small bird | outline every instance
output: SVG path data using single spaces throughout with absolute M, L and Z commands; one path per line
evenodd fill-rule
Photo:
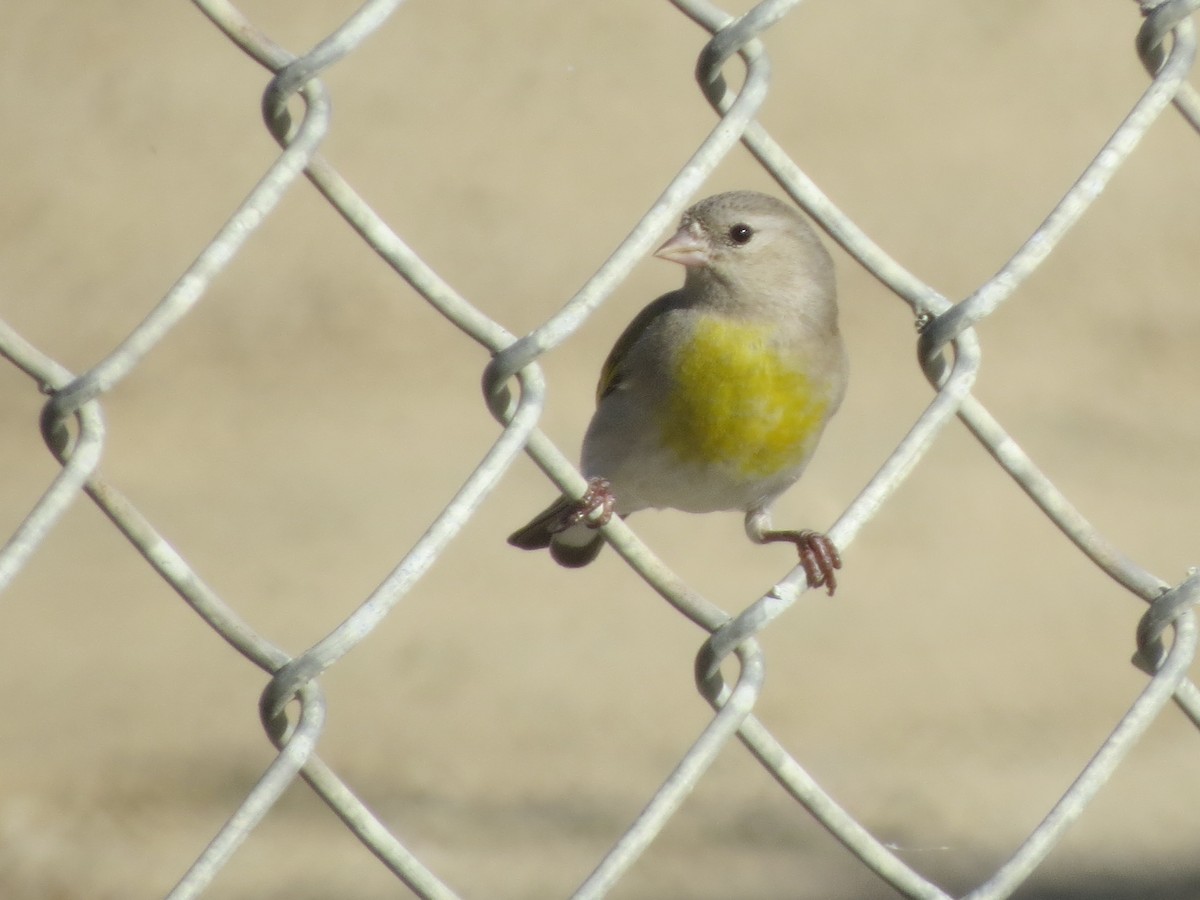
M 771 505 L 805 471 L 825 427 L 845 396 L 848 363 L 839 329 L 833 262 L 810 225 L 794 207 L 759 192 L 735 191 L 708 197 L 685 211 L 678 231 L 654 254 L 685 266 L 684 286 L 648 304 L 619 337 L 602 368 L 596 395 L 597 407 L 583 441 L 581 470 L 590 482 L 582 499 L 561 498 L 507 540 L 521 549 L 549 549 L 554 560 L 567 567 L 584 566 L 595 558 L 604 540 L 597 530 L 615 513 L 623 517 L 646 508 L 671 508 L 696 513 L 744 510 L 746 534 L 756 543 L 787 541 L 796 545 L 810 586 L 825 586 L 832 596 L 841 559 L 829 537 L 816 531 L 776 531 L 771 526 Z

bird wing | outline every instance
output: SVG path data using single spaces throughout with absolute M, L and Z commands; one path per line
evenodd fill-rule
M 607 357 L 602 367 L 596 391 L 596 400 L 597 406 L 603 398 L 621 388 L 627 376 L 625 363 L 629 351 L 646 332 L 657 318 L 667 311 L 687 305 L 682 290 L 677 290 L 660 297 L 646 306 L 629 324 L 618 338 Z

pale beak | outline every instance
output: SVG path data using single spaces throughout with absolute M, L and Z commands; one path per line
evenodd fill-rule
M 710 260 L 710 246 L 698 223 L 693 222 L 687 226 L 681 228 L 655 252 L 654 256 L 679 263 L 686 267 L 697 267 L 706 266 Z

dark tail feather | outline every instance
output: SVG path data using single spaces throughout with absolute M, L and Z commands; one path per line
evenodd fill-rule
M 574 504 L 565 497 L 561 497 L 526 525 L 509 536 L 506 542 L 515 547 L 527 550 L 545 549 L 551 545 L 551 539 L 556 530 L 561 530 L 563 517 Z
M 537 527 L 539 523 L 534 522 L 515 532 L 508 537 L 507 542 L 514 547 L 525 550 L 532 550 L 545 549 L 551 545 L 551 532 L 543 526 Z
M 525 550 L 537 550 L 549 548 L 554 560 L 565 567 L 574 568 L 585 566 L 596 558 L 605 541 L 597 531 L 582 545 L 553 539 L 563 531 L 564 518 L 577 504 L 565 498 L 561 498 L 526 525 L 509 536 L 507 540 L 510 545 Z M 584 529 L 576 526 L 570 529 L 573 535 Z
M 570 568 L 579 568 L 591 563 L 596 557 L 602 548 L 604 543 L 603 537 L 597 532 L 593 539 L 585 545 L 571 545 L 561 542 L 551 542 L 549 545 L 552 558 L 562 566 Z

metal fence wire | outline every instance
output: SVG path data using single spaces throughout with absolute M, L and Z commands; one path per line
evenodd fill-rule
M 525 453 L 554 483 L 511 516 L 513 527 L 557 491 L 579 495 L 586 485 L 571 460 L 541 429 L 547 397 L 542 361 L 556 352 L 619 287 L 704 188 L 717 166 L 740 146 L 850 256 L 911 309 L 917 328 L 917 364 L 933 389 L 932 399 L 828 531 L 847 556 L 847 580 L 857 564 L 852 545 L 957 418 L 1044 516 L 1097 568 L 1148 607 L 1137 629 L 1134 662 L 1146 675 L 1144 687 L 1063 793 L 1021 843 L 978 884 L 952 895 L 825 791 L 756 713 L 764 676 L 763 632 L 792 610 L 807 586 L 798 567 L 732 616 L 685 583 L 617 518 L 603 532 L 622 560 L 677 612 L 706 632 L 695 661 L 695 685 L 713 710 L 698 737 L 673 760 L 674 767 L 572 895 L 597 898 L 617 889 L 674 817 L 687 817 L 685 801 L 721 757 L 743 744 L 786 794 L 884 884 L 905 897 L 991 899 L 1015 894 L 1058 847 L 1151 726 L 1174 707 L 1200 728 L 1200 695 L 1187 674 L 1196 654 L 1197 628 L 1192 608 L 1200 593 L 1200 575 L 1163 581 L 1111 544 L 1036 465 L 972 392 L 981 366 L 979 326 L 1015 294 L 1052 254 L 1170 107 L 1200 132 L 1200 98 L 1187 81 L 1196 55 L 1195 0 L 1141 3 L 1142 19 L 1129 18 L 1150 83 L 1083 171 L 999 271 L 954 303 L 893 258 L 828 198 L 759 119 L 770 85 L 771 55 L 790 52 L 771 33 L 800 0 L 766 0 L 736 17 L 705 0 L 671 0 L 684 30 L 695 23 L 711 35 L 700 47 L 694 78 L 716 114 L 712 128 L 604 262 L 550 318 L 519 336 L 455 289 L 392 228 L 319 151 L 331 128 L 331 97 L 322 73 L 355 52 L 397 12 L 402 0 L 368 1 L 304 55 L 292 55 L 229 1 L 194 0 L 211 25 L 271 75 L 261 99 L 263 120 L 282 150 L 218 232 L 129 335 L 80 373 L 70 370 L 1 321 L 0 354 L 46 395 L 40 430 L 60 468 L 4 545 L 0 558 L 0 589 L 31 567 L 80 493 L 87 496 L 150 566 L 216 634 L 269 676 L 260 696 L 260 718 L 277 755 L 169 893 L 172 898 L 198 897 L 217 880 L 289 788 L 302 780 L 396 879 L 420 897 L 454 897 L 430 838 L 406 843 L 315 751 L 328 715 L 320 677 L 354 653 L 370 654 L 365 643 L 429 571 Z M 477 465 L 383 582 L 336 627 L 295 656 L 250 625 L 128 497 L 99 473 L 107 443 L 104 402 L 153 356 L 186 319 L 305 178 L 392 270 L 489 357 L 482 374 L 483 402 L 501 429 Z M 1178 801 L 1182 812 L 1194 808 L 1194 778 Z M 804 893 L 788 886 L 779 895 Z

